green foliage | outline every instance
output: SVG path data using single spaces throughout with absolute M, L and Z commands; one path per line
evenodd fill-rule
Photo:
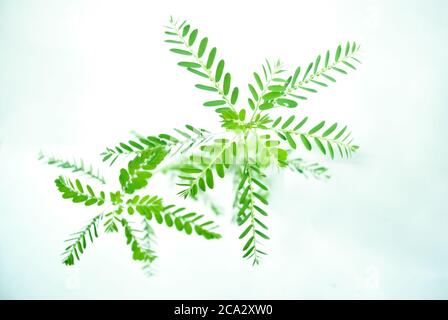
M 133 159 L 129 161 L 127 169 L 122 168 L 120 171 L 119 180 L 123 190 L 124 191 L 129 194 L 133 193 L 137 190 L 141 189 L 147 186 L 149 178 L 153 177 L 152 176 L 152 171 L 163 161 L 165 157 L 168 153 L 166 149 L 162 147 L 158 148 L 152 148 L 144 151 L 140 153 Z
M 237 221 L 243 230 L 239 238 L 244 241 L 243 253 L 243 258 L 253 259 L 253 264 L 259 264 L 261 256 L 267 254 L 259 249 L 261 240 L 269 240 L 267 233 L 268 228 L 264 222 L 262 222 L 263 218 L 269 216 L 263 207 L 268 205 L 267 197 L 264 193 L 268 191 L 268 187 L 263 180 L 266 176 L 256 165 L 247 165 L 243 170 L 237 190 L 237 209 L 238 207 Z
M 189 235 L 193 233 L 193 231 L 198 235 L 203 237 L 208 240 L 213 239 L 220 239 L 222 236 L 214 231 L 217 227 L 213 221 L 209 220 L 203 221 L 204 215 L 199 215 L 194 212 L 185 212 L 186 208 L 176 208 L 173 204 L 168 206 L 164 207 L 163 211 L 164 215 L 163 215 L 161 220 L 156 219 L 159 224 L 165 223 L 168 227 L 174 226 L 178 231 L 182 231 Z
M 111 233 L 118 232 L 118 226 L 121 222 L 120 217 L 119 219 L 119 214 L 121 214 L 122 210 L 120 211 L 113 211 L 109 213 L 105 214 L 105 218 L 107 219 L 104 223 L 104 231 L 107 233 Z
M 157 257 L 153 248 L 156 243 L 155 238 L 155 233 L 150 223 L 144 218 L 143 218 L 141 223 L 142 225 L 142 229 L 143 235 L 141 239 L 143 249 L 144 247 L 148 253 L 148 255 L 154 257 L 154 259 L 153 260 L 149 260 L 144 263 L 143 268 L 144 272 L 148 275 L 152 275 L 153 274 L 153 270 L 152 263 Z
M 336 74 L 348 74 L 347 69 L 356 70 L 355 64 L 361 63 L 359 59 L 355 57 L 359 53 L 360 46 L 354 42 L 353 43 L 347 42 L 343 55 L 339 44 L 334 54 L 334 61 L 331 61 L 331 54 L 329 49 L 326 53 L 324 59 L 320 55 L 312 62 L 307 65 L 306 68 L 296 67 L 294 73 L 285 78 L 279 77 L 275 79 L 277 85 L 269 86 L 267 91 L 263 92 L 262 103 L 264 110 L 279 107 L 293 108 L 297 107 L 302 101 L 306 100 L 309 93 L 317 93 L 319 87 L 328 87 L 328 84 L 336 82 L 335 78 Z
M 64 199 L 71 199 L 75 203 L 84 203 L 87 207 L 95 204 L 99 206 L 103 205 L 105 201 L 105 193 L 102 191 L 97 195 L 89 185 L 84 188 L 82 183 L 77 179 L 76 179 L 74 184 L 70 179 L 60 176 L 54 181 L 59 191 L 61 192 Z
M 142 197 L 136 194 L 135 196 L 127 200 L 126 203 L 127 211 L 129 215 L 133 215 L 136 211 L 143 216 L 148 220 L 150 220 L 155 216 L 155 220 L 159 221 L 160 224 L 163 220 L 162 215 L 164 207 L 163 204 L 163 199 L 157 196 L 152 196 L 146 195 Z
M 178 55 L 183 61 L 179 62 L 178 65 L 185 68 L 203 81 L 207 81 L 207 83 L 199 83 L 194 86 L 203 91 L 215 93 L 215 98 L 211 98 L 203 104 L 206 107 L 217 107 L 216 112 L 224 112 L 228 111 L 235 112 L 235 105 L 238 101 L 239 91 L 238 87 L 232 85 L 232 77 L 230 73 L 225 70 L 225 60 L 217 58 L 217 51 L 216 47 L 211 47 L 207 37 L 202 37 L 202 39 L 197 41 L 199 32 L 198 29 L 194 29 L 185 21 L 180 24 L 171 18 L 165 32 L 166 38 L 165 42 L 171 45 L 170 51 Z
M 166 144 L 165 142 L 157 137 L 150 136 L 146 138 L 140 137 L 138 138 L 138 142 L 134 140 L 130 140 L 126 143 L 122 142 L 118 145 L 113 148 L 107 148 L 106 151 L 102 152 L 101 155 L 103 158 L 103 163 L 110 160 L 110 166 L 117 160 L 119 156 L 124 155 L 131 155 L 135 156 L 140 154 L 142 152 L 146 152 L 155 149 L 160 148 L 165 146 Z
M 323 180 L 329 179 L 328 169 L 324 166 L 304 161 L 301 155 L 307 151 L 316 150 L 328 158 L 350 158 L 359 148 L 354 142 L 347 127 L 323 121 L 309 123 L 307 116 L 299 116 L 291 113 L 320 88 L 336 81 L 336 75 L 357 69 L 360 46 L 354 42 L 317 56 L 311 63 L 288 72 L 280 60 L 271 61 L 267 60 L 254 75 L 247 87 L 247 106 L 236 107 L 242 101 L 240 89 L 235 84 L 235 79 L 228 70 L 228 62 L 222 59 L 208 37 L 185 21 L 179 22 L 171 18 L 165 32 L 168 49 L 179 58 L 178 65 L 191 73 L 198 80 L 194 86 L 206 95 L 203 106 L 218 113 L 220 123 L 225 132 L 212 133 L 189 124 L 180 129 L 174 128 L 173 133 L 145 136 L 136 134 L 132 139 L 105 150 L 101 155 L 103 161 L 112 165 L 119 159 L 125 161 L 118 173 L 120 191 L 96 192 L 90 186 L 61 176 L 55 182 L 63 197 L 73 202 L 106 207 L 105 211 L 93 219 L 90 223 L 68 240 L 70 244 L 64 252 L 64 263 L 71 266 L 86 249 L 88 238 L 92 242 L 98 235 L 97 229 L 102 228 L 106 234 L 123 232 L 132 252 L 133 259 L 142 263 L 145 271 L 151 273 L 157 256 L 154 250 L 154 224 L 163 225 L 187 236 L 193 233 L 206 239 L 220 239 L 216 224 L 203 215 L 172 204 L 167 205 L 162 197 L 152 194 L 158 186 L 151 183 L 151 179 L 156 173 L 171 174 L 181 189 L 178 193 L 181 197 L 203 202 L 216 214 L 222 213 L 211 196 L 214 188 L 224 179 L 231 177 L 235 187 L 233 220 L 241 227 L 242 256 L 258 265 L 265 254 L 264 244 L 269 240 L 268 205 L 270 173 L 288 168 L 305 176 Z M 84 174 L 103 183 L 104 178 L 81 163 L 65 161 L 41 154 L 40 158 L 50 164 Z M 284 116 L 273 116 L 273 110 L 283 108 Z M 139 193 L 151 188 L 152 195 L 143 195 Z M 135 219 L 140 221 L 138 228 Z
M 179 137 L 180 138 L 176 138 L 170 135 L 164 134 L 158 136 L 165 140 L 172 149 L 169 155 L 173 156 L 179 153 L 183 154 L 200 145 L 207 142 L 213 135 L 207 130 L 201 128 L 197 128 L 191 125 L 185 125 L 186 130 L 174 129 Z
M 108 205 L 114 206 L 114 210 L 105 214 L 104 231 L 108 233 L 118 232 L 120 224 L 122 226 L 128 243 L 131 247 L 133 254 L 133 259 L 144 263 L 144 270 L 150 273 L 152 262 L 157 258 L 152 248 L 154 233 L 149 221 L 154 220 L 159 224 L 164 224 L 168 227 L 175 225 L 175 229 L 188 235 L 194 233 L 209 240 L 222 238 L 220 234 L 214 231 L 218 227 L 210 220 L 203 221 L 205 215 L 200 215 L 194 212 L 185 212 L 185 207 L 178 208 L 173 205 L 163 205 L 163 199 L 157 196 L 144 196 L 136 195 L 127 197 L 128 192 L 123 194 L 119 191 L 110 193 L 109 199 L 106 199 L 104 191 L 98 197 L 89 185 L 85 186 L 77 179 L 74 184 L 69 178 L 59 177 L 55 181 L 57 187 L 64 199 L 71 199 L 76 203 L 83 203 L 87 206 L 94 204 L 103 205 L 107 201 Z M 98 237 L 97 229 L 99 220 L 103 218 L 103 214 L 99 214 L 85 228 L 75 234 L 75 238 L 68 239 L 71 243 L 64 253 L 64 263 L 69 266 L 74 264 L 75 258 L 79 260 L 79 255 L 83 253 L 87 245 L 86 236 L 88 234 L 93 244 L 93 238 Z M 142 216 L 144 223 L 143 237 L 137 237 L 138 230 L 131 227 L 127 219 L 121 217 L 125 212 L 131 218 L 136 212 Z
M 328 168 L 325 167 L 317 163 L 309 163 L 300 158 L 296 158 L 288 161 L 288 165 L 291 170 L 296 171 L 303 175 L 307 178 L 311 176 L 319 180 L 327 180 L 332 177 L 328 174 Z
M 80 231 L 71 235 L 73 237 L 65 241 L 70 244 L 65 249 L 63 256 L 63 263 L 68 266 L 74 265 L 75 259 L 79 261 L 80 259 L 80 255 L 83 254 L 87 247 L 88 239 L 92 244 L 95 238 L 98 238 L 98 232 L 97 230 L 99 221 L 102 219 L 102 214 L 96 216 Z
M 96 173 L 91 165 L 87 167 L 82 159 L 78 161 L 74 160 L 73 161 L 65 160 L 51 156 L 48 156 L 41 152 L 40 151 L 38 159 L 44 161 L 49 165 L 54 165 L 60 168 L 67 169 L 71 170 L 74 173 L 80 173 L 81 175 L 85 175 L 102 183 L 105 184 L 106 182 L 102 174 L 97 169 Z
M 329 155 L 333 160 L 335 156 L 335 150 L 339 151 L 340 158 L 350 158 L 360 147 L 352 144 L 353 140 L 350 137 L 352 132 L 347 132 L 347 128 L 345 125 L 341 130 L 336 130 L 339 126 L 335 123 L 325 129 L 325 121 L 322 121 L 312 127 L 308 130 L 303 129 L 309 117 L 305 117 L 294 125 L 295 116 L 291 115 L 287 120 L 282 123 L 281 117 L 277 118 L 272 125 L 272 128 L 282 140 L 286 141 L 293 150 L 298 148 L 295 138 L 299 138 L 306 150 L 311 151 L 314 145 L 323 155 Z
M 148 195 L 141 197 L 138 194 L 126 202 L 128 215 L 133 215 L 136 211 L 148 221 L 154 220 L 159 224 L 164 224 L 170 228 L 174 226 L 179 231 L 184 232 L 188 235 L 192 234 L 193 231 L 198 235 L 208 239 L 218 239 L 222 236 L 215 232 L 216 226 L 211 226 L 215 223 L 212 221 L 201 222 L 205 215 L 199 215 L 193 212 L 185 212 L 186 208 L 179 208 L 174 205 L 164 205 L 162 198 L 155 196 L 150 196 Z
M 234 140 L 222 139 L 215 139 L 212 144 L 206 145 L 202 145 L 200 149 L 201 153 L 190 155 L 190 162 L 188 162 L 179 168 L 180 173 L 179 177 L 180 181 L 177 185 L 187 187 L 178 193 L 185 198 L 189 196 L 194 197 L 201 191 L 204 192 L 208 189 L 213 189 L 217 177 L 224 178 L 226 171 L 229 167 L 229 164 L 236 155 L 236 142 Z
M 279 97 L 284 90 L 285 86 L 284 82 L 285 80 L 281 78 L 281 74 L 285 72 L 283 65 L 280 60 L 276 61 L 272 67 L 270 62 L 266 59 L 266 63 L 262 66 L 262 77 L 256 72 L 253 73 L 255 83 L 247 85 L 252 96 L 248 100 L 249 107 L 254 111 L 252 116 L 256 115 L 258 110 L 268 110 L 274 107 L 273 100 Z
M 143 262 L 143 269 L 148 272 L 152 269 L 152 265 L 157 256 L 152 248 L 153 242 L 154 232 L 151 226 L 144 221 L 144 225 L 145 229 L 143 231 L 138 229 L 133 228 L 127 220 L 123 219 L 121 221 L 126 239 L 126 243 L 131 246 L 133 260 Z
M 137 156 L 146 153 L 146 154 L 151 152 L 151 150 L 156 151 L 162 148 L 168 150 L 172 157 L 179 152 L 184 153 L 206 141 L 210 138 L 210 132 L 204 129 L 195 127 L 189 124 L 185 126 L 186 130 L 174 128 L 176 135 L 164 134 L 160 134 L 157 136 L 149 136 L 145 137 L 137 135 L 135 140 L 130 140 L 126 143 L 122 142 L 112 148 L 108 148 L 100 154 L 103 158 L 103 162 L 110 161 L 110 165 L 114 164 L 117 159 L 121 156 Z

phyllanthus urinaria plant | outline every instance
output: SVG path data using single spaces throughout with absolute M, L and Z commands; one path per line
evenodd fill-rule
M 358 148 L 346 126 L 309 121 L 307 117 L 299 117 L 294 114 L 286 117 L 272 117 L 274 109 L 285 109 L 293 112 L 320 88 L 336 81 L 335 77 L 339 74 L 345 75 L 349 69 L 357 70 L 359 46 L 356 42 L 338 46 L 334 53 L 328 51 L 303 68 L 297 67 L 291 74 L 287 73 L 280 61 L 266 61 L 257 72 L 253 72 L 253 82 L 248 84 L 248 103 L 241 104 L 239 89 L 235 85 L 223 59 L 218 58 L 217 49 L 210 45 L 207 37 L 199 37 L 199 31 L 185 21 L 180 23 L 171 18 L 165 32 L 169 50 L 180 58 L 178 65 L 191 73 L 197 81 L 196 88 L 208 95 L 204 106 L 216 112 L 224 129 L 224 133 L 214 133 L 187 124 L 184 129 L 174 129 L 173 134 L 160 134 L 152 136 L 137 136 L 132 140 L 107 149 L 102 153 L 103 161 L 112 165 L 121 161 L 124 165 L 119 171 L 120 190 L 98 191 L 81 180 L 60 176 L 54 181 L 63 198 L 89 206 L 99 206 L 99 214 L 92 218 L 84 227 L 69 238 L 63 256 L 63 262 L 67 265 L 73 265 L 101 233 L 122 232 L 131 248 L 133 260 L 142 261 L 144 270 L 150 271 L 157 257 L 153 247 L 154 241 L 153 223 L 162 224 L 189 235 L 195 234 L 208 240 L 220 239 L 216 224 L 203 215 L 166 202 L 147 185 L 157 169 L 157 173 L 174 175 L 179 197 L 203 201 L 216 214 L 220 209 L 206 193 L 222 179 L 231 174 L 235 186 L 234 209 L 234 220 L 241 229 L 242 256 L 257 264 L 265 253 L 262 247 L 264 241 L 269 240 L 268 223 L 268 199 L 269 191 L 268 174 L 276 171 L 271 168 L 288 169 L 305 175 L 323 179 L 329 178 L 326 168 L 316 163 L 308 163 L 302 159 L 302 154 L 314 149 L 332 159 L 336 157 L 349 158 Z M 41 154 L 40 158 L 53 165 L 81 173 L 105 187 L 107 183 L 101 174 L 79 161 L 66 161 Z M 124 158 L 131 159 L 125 166 Z

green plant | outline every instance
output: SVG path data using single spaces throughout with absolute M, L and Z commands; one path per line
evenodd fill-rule
M 173 134 L 159 134 L 155 136 L 136 135 L 134 139 L 106 149 L 102 154 L 102 160 L 112 165 L 126 157 L 132 158 L 119 172 L 120 191 L 96 192 L 88 185 L 60 176 L 55 182 L 64 199 L 90 206 L 106 208 L 70 239 L 63 258 L 65 264 L 72 265 L 87 248 L 88 241 L 93 242 L 99 235 L 98 228 L 107 233 L 123 231 L 127 242 L 131 246 L 133 259 L 143 262 L 145 270 L 151 270 L 151 265 L 156 258 L 153 246 L 154 231 L 150 224 L 156 222 L 189 234 L 194 233 L 207 239 L 217 239 L 221 237 L 212 221 L 204 220 L 204 216 L 173 205 L 166 205 L 163 199 L 157 195 L 145 195 L 140 193 L 149 187 L 150 178 L 156 173 L 169 174 L 176 178 L 179 196 L 205 202 L 215 214 L 222 211 L 208 194 L 222 178 L 231 175 L 235 184 L 234 219 L 241 229 L 242 255 L 257 264 L 265 253 L 262 242 L 269 239 L 269 230 L 266 222 L 270 186 L 269 179 L 274 168 L 286 169 L 319 179 L 329 179 L 327 168 L 315 163 L 308 163 L 301 158 L 301 154 L 315 149 L 332 160 L 336 157 L 349 158 L 358 150 L 346 126 L 342 127 L 335 123 L 328 126 L 325 121 L 310 124 L 308 117 L 298 117 L 294 115 L 273 117 L 272 111 L 278 109 L 290 111 L 302 104 L 321 87 L 325 87 L 334 82 L 336 73 L 344 75 L 358 63 L 359 44 L 348 42 L 343 48 L 340 44 L 333 54 L 328 51 L 303 68 L 297 67 L 289 76 L 280 61 L 266 61 L 261 67 L 261 72 L 253 72 L 253 82 L 247 85 L 249 95 L 246 106 L 237 107 L 240 97 L 240 92 L 227 68 L 224 60 L 219 58 L 216 47 L 211 47 L 207 37 L 199 38 L 199 31 L 185 22 L 179 23 L 171 18 L 165 32 L 171 52 L 181 57 L 179 65 L 201 80 L 194 87 L 210 95 L 202 105 L 218 113 L 224 133 L 214 133 L 187 124 L 184 129 L 175 129 Z M 83 165 L 46 157 L 41 153 L 41 158 L 52 164 L 78 172 L 105 184 L 104 178 Z M 132 220 L 139 215 L 140 229 Z

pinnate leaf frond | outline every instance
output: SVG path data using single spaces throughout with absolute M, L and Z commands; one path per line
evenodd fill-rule
M 288 160 L 288 167 L 292 170 L 298 172 L 303 175 L 307 178 L 311 176 L 316 179 L 321 180 L 327 180 L 332 177 L 328 174 L 328 168 L 325 167 L 315 162 L 311 163 L 305 161 L 301 158 L 296 158 L 294 159 Z
M 98 223 L 102 218 L 102 214 L 99 214 L 92 219 L 82 230 L 72 235 L 71 239 L 65 240 L 70 244 L 66 248 L 63 254 L 63 263 L 68 266 L 74 265 L 75 261 L 80 259 L 80 257 L 84 252 L 87 247 L 88 239 L 93 244 L 95 238 L 98 238 Z
M 320 55 L 312 62 L 307 65 L 306 68 L 297 67 L 293 74 L 286 78 L 276 78 L 277 84 L 268 87 L 268 90 L 263 93 L 260 109 L 267 110 L 278 107 L 295 108 L 303 101 L 308 99 L 308 94 L 312 94 L 317 92 L 319 87 L 328 87 L 328 84 L 336 81 L 334 74 L 347 74 L 348 69 L 356 70 L 355 65 L 361 62 L 356 57 L 359 51 L 360 46 L 354 42 L 353 43 L 347 42 L 343 53 L 340 44 L 335 51 L 333 62 L 331 59 L 331 54 L 328 49 L 324 59 Z M 258 94 L 254 95 L 254 87 L 250 86 L 249 88 L 253 96 L 258 96 Z M 248 105 L 253 105 L 250 100 Z
M 237 194 L 237 206 L 238 208 L 237 221 L 243 230 L 239 238 L 244 240 L 243 253 L 243 258 L 253 259 L 253 264 L 259 264 L 261 256 L 267 254 L 261 248 L 261 239 L 269 240 L 267 233 L 268 228 L 262 220 L 268 215 L 263 207 L 269 204 L 267 198 L 264 193 L 268 191 L 268 187 L 263 180 L 266 176 L 255 166 L 246 166 L 243 171 L 238 187 Z
M 121 221 L 126 239 L 126 243 L 131 246 L 133 260 L 142 262 L 145 270 L 149 272 L 151 270 L 153 262 L 158 258 L 155 252 L 152 248 L 152 241 L 154 233 L 152 229 L 145 229 L 144 231 L 134 228 L 126 219 L 122 219 Z
M 93 205 L 95 204 L 99 206 L 103 205 L 105 201 L 105 193 L 102 191 L 98 194 L 95 193 L 92 188 L 88 185 L 83 186 L 80 180 L 76 179 L 74 184 L 69 178 L 62 177 L 64 176 L 60 176 L 54 181 L 59 191 L 64 199 L 71 199 L 75 203 L 83 203 L 87 206 Z
M 302 144 L 308 152 L 313 149 L 313 144 L 323 155 L 329 155 L 333 159 L 335 158 L 335 154 L 339 154 L 341 158 L 350 158 L 359 148 L 359 146 L 352 144 L 351 132 L 347 132 L 347 127 L 345 126 L 341 129 L 337 129 L 339 124 L 335 123 L 327 127 L 325 121 L 322 121 L 307 130 L 303 129 L 308 121 L 308 117 L 305 117 L 299 121 L 295 121 L 295 116 L 293 115 L 283 122 L 281 117 L 277 118 L 272 124 L 272 128 L 282 140 L 286 141 L 292 149 L 298 149 L 298 142 Z
M 107 183 L 106 182 L 103 175 L 97 170 L 95 171 L 91 165 L 87 166 L 82 159 L 78 161 L 76 160 L 71 161 L 69 160 L 65 160 L 52 156 L 47 156 L 41 151 L 38 156 L 39 160 L 45 161 L 49 165 L 54 165 L 60 168 L 71 170 L 74 173 L 78 173 L 86 176 L 90 178 L 98 181 L 103 184 Z
M 213 107 L 218 112 L 222 112 L 228 109 L 236 114 L 235 106 L 239 96 L 239 91 L 238 87 L 232 85 L 232 77 L 230 73 L 225 70 L 225 60 L 217 58 L 217 51 L 216 47 L 210 48 L 208 37 L 204 37 L 200 40 L 198 29 L 195 29 L 185 21 L 180 24 L 173 19 L 170 19 L 170 25 L 166 27 L 165 35 L 167 36 L 165 42 L 169 43 L 172 47 L 170 51 L 182 57 L 183 61 L 177 63 L 182 67 L 189 71 L 203 80 L 209 81 L 206 84 L 202 83 L 196 84 L 196 88 L 208 92 L 213 92 L 217 94 L 217 98 L 204 103 L 204 107 Z

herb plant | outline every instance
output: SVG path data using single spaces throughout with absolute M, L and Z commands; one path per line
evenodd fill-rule
M 327 125 L 325 121 L 316 122 L 295 115 L 272 117 L 272 111 L 282 109 L 292 112 L 320 88 L 334 82 L 337 74 L 344 75 L 359 62 L 357 57 L 360 47 L 356 42 L 338 46 L 334 53 L 328 51 L 303 68 L 297 67 L 291 74 L 287 73 L 280 61 L 266 61 L 257 72 L 253 72 L 253 82 L 248 84 L 248 100 L 244 105 L 237 107 L 240 97 L 240 91 L 226 67 L 225 60 L 219 58 L 216 48 L 210 45 L 208 38 L 199 36 L 199 31 L 186 22 L 180 23 L 171 18 L 165 32 L 170 51 L 180 57 L 178 65 L 191 73 L 199 80 L 195 87 L 209 95 L 202 106 L 214 110 L 219 117 L 223 132 L 215 133 L 189 125 L 170 134 L 163 133 L 151 136 L 139 136 L 106 149 L 102 154 L 102 160 L 112 165 L 128 158 L 132 159 L 119 171 L 120 190 L 96 191 L 89 185 L 79 180 L 60 176 L 54 181 L 63 198 L 89 206 L 98 206 L 101 212 L 90 220 L 83 228 L 68 239 L 62 261 L 67 265 L 73 265 L 101 232 L 108 233 L 123 232 L 127 243 L 131 246 L 133 260 L 142 261 L 144 269 L 150 272 L 156 256 L 153 246 L 154 232 L 152 224 L 158 223 L 188 234 L 195 234 L 209 240 L 221 238 L 216 225 L 202 214 L 195 213 L 173 204 L 168 204 L 149 187 L 149 181 L 156 172 L 175 176 L 180 197 L 202 201 L 216 214 L 222 210 L 207 194 L 221 179 L 231 175 L 235 186 L 234 209 L 233 220 L 241 227 L 242 256 L 257 265 L 265 252 L 262 246 L 264 241 L 269 240 L 267 219 L 268 213 L 269 177 L 279 169 L 286 169 L 320 179 L 329 179 L 327 168 L 315 163 L 309 163 L 302 159 L 302 154 L 313 149 L 332 159 L 336 157 L 349 158 L 358 149 L 346 127 L 335 124 Z M 41 153 L 40 158 L 51 164 L 80 173 L 105 187 L 106 182 L 102 175 L 80 162 L 73 162 L 45 156 Z

